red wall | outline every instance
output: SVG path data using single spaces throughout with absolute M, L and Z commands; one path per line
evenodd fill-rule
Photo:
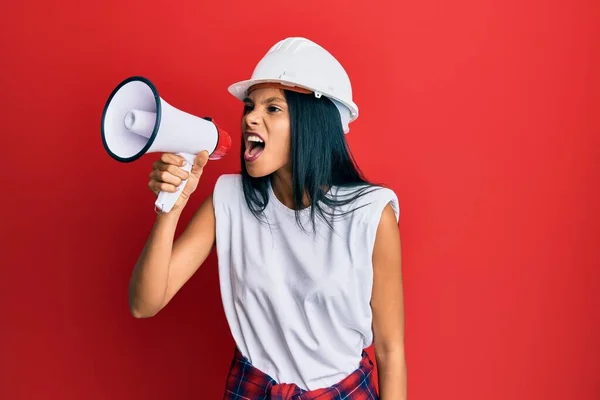
M 363 2 L 337 1 L 275 2 L 179 1 L 8 1 L 0 4 L 0 126 L 2 215 L 0 299 L 0 399 L 219 399 L 233 348 L 221 307 L 214 254 L 162 313 L 149 320 L 136 320 L 127 313 L 127 288 L 130 272 L 153 223 L 153 198 L 145 185 L 155 153 L 133 164 L 120 164 L 107 157 L 100 139 L 100 115 L 109 93 L 122 78 L 139 73 L 154 80 L 166 101 L 187 112 L 211 116 L 236 138 L 241 105 L 225 91 L 229 83 L 247 77 L 262 54 L 279 39 L 293 35 L 306 36 L 324 45 L 340 59 L 351 75 L 361 115 L 347 138 L 368 177 L 391 186 L 400 195 L 406 306 L 406 336 L 410 400 L 447 399 L 475 400 L 592 399 L 600 398 L 599 252 L 600 60 L 600 7 L 597 1 L 536 2 L 519 0 L 397 1 Z M 218 175 L 238 171 L 237 138 L 231 156 L 211 163 L 183 221 L 210 191 Z

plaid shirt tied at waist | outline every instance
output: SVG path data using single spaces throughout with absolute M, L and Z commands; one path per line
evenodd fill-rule
M 278 383 L 268 375 L 256 368 L 236 349 L 227 380 L 225 394 L 223 400 L 379 400 L 375 387 L 375 379 L 373 374 L 374 366 L 367 353 L 363 351 L 362 359 L 358 368 L 347 377 L 338 383 L 330 387 L 309 391 L 305 391 L 294 384 Z

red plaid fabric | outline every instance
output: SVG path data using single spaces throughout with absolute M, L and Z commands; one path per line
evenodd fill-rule
M 363 352 L 359 368 L 340 382 L 330 387 L 311 391 L 304 391 L 294 384 L 279 384 L 269 376 L 251 365 L 248 359 L 241 355 L 238 349 L 236 349 L 227 380 L 226 389 L 223 400 L 379 400 L 375 387 L 373 372 L 374 366 L 367 353 Z

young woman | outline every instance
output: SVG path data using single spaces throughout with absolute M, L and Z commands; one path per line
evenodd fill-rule
M 251 79 L 231 86 L 229 91 L 243 101 L 241 173 L 220 176 L 211 195 L 203 202 L 180 237 L 174 241 L 174 233 L 182 211 L 198 185 L 209 153 L 198 154 L 190 174 L 179 168 L 185 162 L 175 154 L 164 154 L 154 163 L 148 186 L 153 192 L 172 191 L 187 178 L 183 192 L 170 212 L 158 214 L 151 235 L 134 269 L 130 286 L 130 306 L 133 316 L 140 318 L 153 316 L 165 306 L 196 271 L 216 244 L 221 291 L 224 309 L 236 346 L 225 390 L 224 399 L 406 399 L 406 374 L 398 199 L 392 190 L 366 182 L 352 160 L 345 138 L 349 125 L 358 115 L 347 74 L 335 58 L 322 47 L 304 38 L 288 38 L 274 45 L 256 67 Z M 364 349 L 374 343 L 379 376 L 379 395 L 376 391 L 372 362 Z

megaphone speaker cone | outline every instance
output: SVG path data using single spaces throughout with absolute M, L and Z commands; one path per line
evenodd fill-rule
M 111 93 L 104 107 L 101 126 L 102 140 L 105 149 L 112 158 L 121 162 L 133 162 L 146 153 L 157 152 L 173 152 L 186 159 L 186 165 L 182 168 L 189 172 L 198 153 L 205 151 L 209 152 L 209 160 L 218 160 L 225 156 L 231 147 L 231 136 L 218 126 L 208 117 L 198 117 L 175 108 L 161 98 L 154 84 L 145 77 L 133 76 L 122 81 Z M 163 212 L 169 212 L 180 195 L 187 181 L 184 181 L 175 193 L 161 192 L 154 205 Z

